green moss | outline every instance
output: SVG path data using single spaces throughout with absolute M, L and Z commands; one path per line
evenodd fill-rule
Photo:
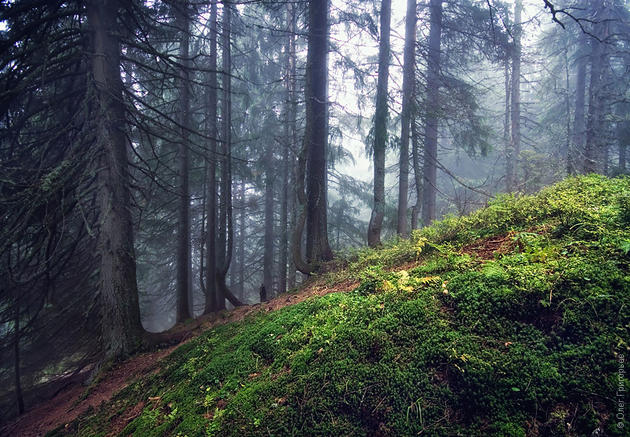
M 620 353 L 628 355 L 630 316 L 630 271 L 623 241 L 630 241 L 627 214 L 630 180 L 592 176 L 569 179 L 532 197 L 500 196 L 485 209 L 463 218 L 449 218 L 414 234 L 410 240 L 394 240 L 379 251 L 364 249 L 348 257 L 345 270 L 329 273 L 322 281 L 360 280 L 355 292 L 333 294 L 215 328 L 179 348 L 164 361 L 161 373 L 136 381 L 99 410 L 85 415 L 68 428 L 57 430 L 55 435 L 107 435 L 109 422 L 142 401 L 145 408 L 120 434 L 137 436 L 360 435 L 510 436 L 539 435 L 589 435 L 599 425 L 610 435 L 622 435 L 614 419 Z M 490 261 L 459 252 L 463 245 L 493 235 L 505 236 L 510 249 Z M 410 261 L 420 261 L 418 266 L 393 273 L 391 268 Z

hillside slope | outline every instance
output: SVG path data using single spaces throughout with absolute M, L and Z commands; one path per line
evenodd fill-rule
M 49 435 L 107 435 L 162 436 L 333 435 L 538 436 L 627 435 L 627 422 L 619 413 L 619 400 L 629 401 L 630 384 L 622 370 L 629 352 L 630 302 L 630 179 L 590 176 L 569 179 L 530 197 L 501 197 L 479 212 L 466 217 L 447 219 L 379 251 L 363 250 L 348 256 L 344 268 L 316 279 L 324 285 L 358 280 L 359 285 L 350 292 L 329 294 L 274 311 L 255 314 L 241 321 L 213 328 L 177 349 L 161 363 L 161 370 L 132 383 L 99 409 L 91 410 L 69 425 L 56 430 Z

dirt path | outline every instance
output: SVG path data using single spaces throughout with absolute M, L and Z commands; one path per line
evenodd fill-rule
M 111 399 L 113 395 L 141 376 L 158 370 L 162 359 L 166 357 L 180 345 L 188 341 L 213 326 L 242 320 L 249 315 L 262 311 L 268 312 L 301 302 L 313 296 L 323 296 L 330 293 L 350 291 L 358 285 L 358 281 L 346 281 L 331 287 L 316 282 L 307 286 L 298 293 L 281 295 L 265 303 L 241 307 L 214 315 L 198 318 L 192 323 L 177 325 L 165 334 L 163 338 L 177 340 L 178 344 L 155 351 L 139 354 L 111 368 L 89 389 L 77 382 L 68 386 L 53 398 L 37 405 L 15 420 L 0 429 L 0 436 L 31 437 L 43 436 L 48 432 L 58 427 L 73 421 L 91 407 L 96 408 L 105 402 Z M 134 418 L 131 411 L 126 417 Z
M 71 422 L 91 407 L 95 408 L 112 397 L 115 393 L 125 387 L 135 378 L 157 369 L 160 360 L 172 352 L 177 346 L 172 347 L 154 352 L 140 354 L 108 370 L 98 383 L 88 389 L 80 383 L 75 383 L 67 387 L 52 399 L 40 403 L 0 431 L 1 435 L 11 436 L 30 437 L 42 436 L 61 425 Z

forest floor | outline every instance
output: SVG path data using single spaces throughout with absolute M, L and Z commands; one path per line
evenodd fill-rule
M 86 386 L 84 382 L 90 372 L 85 370 L 83 378 L 76 378 L 52 398 L 42 401 L 18 418 L 3 427 L 0 434 L 24 437 L 38 437 L 65 424 L 69 424 L 90 409 L 97 408 L 137 378 L 160 370 L 160 362 L 178 347 L 207 330 L 222 324 L 240 321 L 255 313 L 273 311 L 302 302 L 311 297 L 323 296 L 332 293 L 353 291 L 359 284 L 358 280 L 347 279 L 330 286 L 325 280 L 316 279 L 308 282 L 298 292 L 282 294 L 266 302 L 239 307 L 216 314 L 202 316 L 192 321 L 178 324 L 160 335 L 162 347 L 154 351 L 141 353 L 102 372 L 93 384 Z M 491 259 L 496 255 L 505 253 L 512 249 L 514 245 L 512 233 L 480 239 L 462 248 L 462 253 L 475 255 L 482 259 Z M 110 435 L 115 435 L 140 413 L 144 405 L 139 404 L 137 408 L 129 412 L 112 423 Z M 388 270 L 393 271 L 408 270 L 417 266 L 420 262 L 416 260 L 408 262 Z
M 628 391 L 630 381 L 619 372 L 630 349 L 627 333 L 630 315 L 630 178 L 572 177 L 533 196 L 501 196 L 484 209 L 465 217 L 447 218 L 404 239 L 393 239 L 377 250 L 361 249 L 342 256 L 294 293 L 283 294 L 270 301 L 192 320 L 157 336 L 162 349 L 138 355 L 106 371 L 89 388 L 76 383 L 0 431 L 0 435 L 31 436 L 148 436 L 370 435 L 389 436 L 407 435 L 532 436 L 627 435 L 627 420 L 616 417 L 618 390 Z
M 302 302 L 310 297 L 323 296 L 330 293 L 350 291 L 358 285 L 357 281 L 347 280 L 331 286 L 320 280 L 309 281 L 299 292 L 282 294 L 266 302 L 239 307 L 216 314 L 202 316 L 194 320 L 179 324 L 160 335 L 160 341 L 164 346 L 154 351 L 140 353 L 102 372 L 93 384 L 86 386 L 84 382 L 90 372 L 84 370 L 81 378 L 74 378 L 54 397 L 43 401 L 34 406 L 21 416 L 0 428 L 0 436 L 39 437 L 58 427 L 71 422 L 90 409 L 97 408 L 137 378 L 160 370 L 160 362 L 178 347 L 207 330 L 222 324 L 240 321 L 253 313 L 273 311 Z M 128 415 L 112 423 L 112 435 L 116 435 L 136 414 L 132 411 Z
M 347 279 L 330 286 L 325 280 L 316 279 L 308 282 L 298 292 L 282 294 L 266 302 L 242 306 L 216 314 L 202 316 L 194 320 L 178 324 L 160 335 L 162 347 L 154 351 L 138 354 L 102 372 L 96 381 L 88 387 L 84 383 L 90 371 L 83 371 L 83 378 L 76 378 L 55 396 L 37 404 L 21 416 L 0 429 L 0 435 L 7 435 L 25 437 L 38 437 L 65 424 L 69 424 L 90 409 L 97 408 L 137 378 L 160 370 L 160 362 L 178 347 L 207 330 L 222 324 L 240 321 L 255 313 L 273 311 L 302 302 L 311 297 L 323 296 L 332 293 L 353 291 L 359 284 L 358 280 Z M 509 251 L 514 244 L 511 238 L 512 232 L 501 236 L 480 239 L 462 248 L 462 252 L 485 259 L 490 259 L 497 255 Z M 140 413 L 144 405 L 139 404 L 138 408 L 112 422 L 110 435 L 115 435 Z M 412 269 L 418 265 L 420 261 L 412 261 L 388 270 L 395 271 Z

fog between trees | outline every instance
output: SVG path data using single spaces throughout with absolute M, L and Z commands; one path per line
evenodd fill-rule
M 33 404 L 37 387 L 96 362 L 126 357 L 151 340 L 151 334 L 196 316 L 259 301 L 263 286 L 268 299 L 286 291 L 362 245 L 376 246 L 450 214 L 464 214 L 481 206 L 498 193 L 527 194 L 571 174 L 595 172 L 610 175 L 627 173 L 626 152 L 630 141 L 629 8 L 622 0 L 559 1 L 339 1 L 335 0 L 218 2 L 105 0 L 71 1 L 20 0 L 0 5 L 0 341 L 0 393 L 4 420 Z

